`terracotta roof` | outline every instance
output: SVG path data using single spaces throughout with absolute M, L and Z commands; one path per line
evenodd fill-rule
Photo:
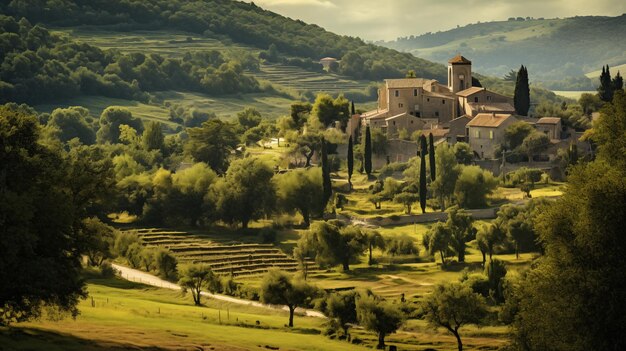
M 471 64 L 471 61 L 459 54 L 457 54 L 457 55 L 448 61 L 448 63 L 453 64 Z
M 435 92 L 424 91 L 423 95 L 429 97 L 442 98 L 446 99 L 450 99 L 454 100 L 454 96 Z
M 487 90 L 485 88 L 479 87 L 470 87 L 470 88 L 457 92 L 456 95 L 464 97 L 467 97 L 479 92 Z
M 511 112 L 511 113 L 515 112 L 515 108 L 509 103 L 473 103 L 471 102 L 467 104 L 474 110 L 480 112 Z
M 421 78 L 402 78 L 400 79 L 386 79 L 385 81 L 388 88 L 422 88 L 424 84 L 425 84 L 433 80 Z
M 435 129 L 422 130 L 423 135 L 427 136 L 431 133 L 432 133 L 434 138 L 440 138 L 445 136 L 449 133 L 449 129 L 439 128 L 435 128 Z
M 558 124 L 561 120 L 561 118 L 555 117 L 545 117 L 541 118 L 535 123 L 540 124 Z
M 483 113 L 480 113 L 470 121 L 467 124 L 468 127 L 485 127 L 496 128 L 502 124 L 505 121 L 510 118 L 516 119 L 510 114 Z

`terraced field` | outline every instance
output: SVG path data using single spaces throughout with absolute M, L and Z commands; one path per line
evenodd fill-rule
M 363 91 L 371 83 L 367 81 L 356 81 L 349 78 L 327 73 L 326 74 L 308 71 L 298 67 L 279 64 L 262 64 L 260 72 L 251 73 L 260 80 L 266 80 L 278 85 L 301 91 L 325 92 L 334 94 L 349 91 Z
M 197 234 L 181 231 L 171 231 L 155 228 L 130 230 L 139 236 L 145 246 L 164 247 L 170 250 L 177 258 L 180 263 L 201 263 L 209 265 L 215 273 L 224 275 L 231 274 L 235 276 L 263 274 L 272 268 L 278 268 L 285 271 L 293 272 L 297 270 L 297 262 L 272 244 L 242 243 L 232 241 L 209 238 L 201 234 Z M 307 263 L 310 267 L 314 267 L 315 263 L 311 261 Z

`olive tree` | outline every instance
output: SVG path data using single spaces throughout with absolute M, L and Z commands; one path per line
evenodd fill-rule
M 385 349 L 385 337 L 397 331 L 405 323 L 405 317 L 400 309 L 395 306 L 372 295 L 368 296 L 362 296 L 358 299 L 356 304 L 357 318 L 360 325 L 369 331 L 375 332 L 378 336 L 378 340 L 377 349 Z
M 291 276 L 284 272 L 279 270 L 273 269 L 268 272 L 264 277 L 261 283 L 260 294 L 260 298 L 263 303 L 269 304 L 284 305 L 288 307 L 289 311 L 289 327 L 293 327 L 293 320 L 295 309 L 298 307 L 303 306 L 313 298 L 316 293 L 316 288 L 303 281 L 297 280 L 293 280 Z

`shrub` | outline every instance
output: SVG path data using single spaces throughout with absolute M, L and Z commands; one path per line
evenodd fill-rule
M 100 266 L 100 273 L 103 278 L 110 278 L 114 277 L 117 273 L 117 271 L 112 265 L 109 261 L 104 261 Z
M 261 238 L 262 243 L 266 244 L 270 244 L 276 242 L 277 237 L 277 233 L 276 230 L 270 227 L 265 227 L 260 230 L 259 234 Z

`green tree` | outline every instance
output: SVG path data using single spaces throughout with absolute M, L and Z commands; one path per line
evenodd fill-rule
M 461 172 L 455 186 L 455 195 L 460 206 L 468 208 L 477 208 L 487 206 L 487 195 L 491 194 L 493 190 L 497 187 L 498 182 L 491 172 L 484 170 L 477 166 L 463 166 Z
M 432 133 L 429 133 L 429 146 L 428 148 L 429 152 L 429 156 L 430 174 L 431 180 L 433 183 L 436 179 L 437 169 L 435 153 L 434 139 Z
M 426 163 L 425 158 L 427 150 L 426 138 L 423 134 L 420 138 L 421 145 L 420 152 L 420 166 L 419 189 L 419 194 L 420 206 L 423 214 L 426 209 L 427 193 L 427 188 L 426 167 Z
M 348 331 L 351 324 L 356 324 L 357 322 L 356 303 L 358 294 L 354 291 L 342 293 L 334 293 L 329 295 L 324 302 L 325 308 L 325 314 L 329 317 L 335 320 L 338 325 L 342 328 L 345 336 L 349 336 Z
M 85 238 L 86 244 L 86 255 L 91 266 L 100 266 L 104 260 L 114 257 L 112 251 L 114 244 L 117 231 L 114 228 L 103 223 L 96 217 L 83 219 L 82 223 L 81 236 Z
M 593 127 L 592 140 L 598 144 L 599 157 L 606 162 L 617 167 L 626 168 L 626 94 L 622 91 L 616 92 L 612 103 L 605 105 L 600 113 L 600 117 Z
M 294 128 L 298 130 L 302 128 L 306 122 L 314 106 L 308 102 L 298 102 L 290 105 L 290 117 L 293 122 Z
M 393 197 L 393 201 L 397 203 L 399 203 L 403 205 L 405 209 L 405 213 L 410 214 L 411 214 L 412 206 L 414 203 L 418 201 L 421 197 L 417 194 L 410 192 L 403 192 L 398 194 L 397 194 Z
M 114 144 L 120 142 L 120 125 L 126 125 L 132 128 L 139 133 L 143 132 L 143 122 L 139 119 L 133 117 L 131 112 L 128 109 L 120 107 L 107 107 L 102 113 L 99 120 L 100 127 L 97 132 L 97 139 L 99 143 L 110 143 Z
M 515 346 L 533 350 L 618 350 L 626 348 L 624 336 L 624 312 L 626 268 L 624 261 L 625 243 L 623 239 L 623 229 L 626 225 L 626 175 L 623 168 L 611 165 L 602 160 L 573 167 L 568 178 L 568 186 L 563 196 L 543 209 L 536 220 L 544 254 L 524 277 L 515 292 L 517 307 L 513 325 Z
M 473 153 L 469 144 L 462 142 L 457 142 L 454 146 L 454 151 L 458 164 L 467 165 L 471 164 L 474 157 Z
M 142 139 L 142 143 L 144 150 L 150 151 L 151 150 L 155 150 L 164 151 L 165 147 L 165 141 L 162 129 L 162 124 L 158 122 L 150 122 L 146 128 L 143 134 Z
M 317 168 L 306 169 L 297 169 L 275 177 L 275 181 L 277 185 L 277 191 L 280 207 L 286 211 L 291 212 L 295 210 L 299 211 L 303 218 L 305 227 L 309 228 L 310 222 L 310 217 L 313 215 L 319 216 L 323 212 L 322 199 L 323 195 L 321 171 Z
M 319 121 L 324 127 L 328 127 L 332 122 L 339 121 L 344 128 L 349 117 L 349 101 L 342 96 L 341 95 L 334 99 L 328 94 L 318 94 L 311 110 L 311 115 L 319 120 Z
M 177 273 L 177 259 L 168 249 L 160 247 L 154 251 L 154 265 L 157 271 L 159 276 L 168 279 L 176 279 Z
M 457 254 L 459 262 L 465 262 L 466 243 L 474 239 L 475 235 L 473 224 L 472 216 L 464 210 L 459 208 L 457 205 L 447 210 L 448 218 L 446 222 L 446 226 L 450 233 L 450 245 Z
M 349 137 L 347 156 L 348 180 L 349 186 L 350 186 L 350 190 L 352 190 L 352 184 L 351 179 L 353 174 L 354 166 L 354 158 L 353 143 L 353 139 L 351 134 Z
M 83 280 L 80 276 L 81 268 L 80 260 L 85 244 L 78 230 L 85 210 L 82 200 L 76 201 L 68 186 L 72 181 L 67 170 L 71 167 L 60 153 L 42 146 L 39 142 L 39 121 L 28 111 L 0 105 L 0 219 L 0 280 L 0 324 L 5 325 L 38 317 L 44 305 L 76 316 L 78 312 L 76 306 L 80 298 L 86 297 Z
M 501 228 L 502 224 L 498 221 L 494 221 L 496 222 L 488 224 L 483 224 L 479 229 L 476 234 L 476 240 L 479 242 L 484 244 L 483 261 L 483 267 L 485 264 L 485 255 L 489 255 L 490 262 L 494 260 L 492 259 L 494 251 L 494 247 L 499 244 L 503 243 L 506 236 L 506 232 Z
M 623 78 L 620 73 L 619 70 L 616 75 L 612 80 L 612 88 L 614 93 L 618 91 L 624 90 L 623 89 L 624 87 L 624 83 Z
M 385 349 L 385 337 L 395 332 L 404 324 L 405 318 L 401 311 L 395 306 L 379 299 L 374 296 L 365 295 L 360 297 L 356 303 L 357 317 L 359 324 L 369 331 L 375 332 L 378 336 L 378 340 L 377 349 Z
M 276 191 L 272 178 L 274 174 L 273 170 L 260 159 L 249 157 L 232 162 L 224 178 L 214 184 L 211 192 L 218 211 L 222 220 L 228 223 L 241 223 L 243 228 L 247 228 L 250 221 L 258 219 L 274 210 L 276 199 Z
M 519 70 L 516 79 L 514 94 L 514 104 L 515 110 L 518 115 L 524 116 L 528 116 L 528 111 L 530 107 L 530 89 L 529 84 L 528 73 L 527 68 L 522 65 Z
M 447 254 L 449 250 L 451 239 L 451 234 L 450 230 L 445 223 L 438 222 L 433 225 L 424 238 L 424 245 L 427 249 L 430 255 L 434 255 L 439 252 L 442 264 L 442 268 L 446 266 L 446 260 Z
M 224 122 L 218 119 L 212 119 L 203 123 L 201 127 L 197 128 L 188 128 L 189 139 L 184 147 L 186 153 L 192 157 L 195 161 L 207 163 L 213 170 L 219 174 L 225 173 L 228 168 L 230 153 L 238 146 L 239 139 L 236 134 L 234 126 L 230 123 Z
M 192 297 L 196 306 L 201 306 L 201 295 L 203 289 L 207 289 L 212 293 L 216 292 L 219 283 L 219 279 L 212 271 L 208 265 L 200 264 L 190 264 L 181 267 L 178 284 L 179 284 L 183 292 L 190 290 L 192 294 Z
M 386 244 L 384 238 L 378 231 L 374 230 L 365 230 L 365 238 L 367 243 L 368 249 L 368 265 L 373 265 L 373 249 L 375 248 L 384 249 Z
M 601 76 L 600 74 L 600 85 L 598 88 L 598 94 L 601 100 L 607 102 L 611 102 L 613 98 L 613 94 L 614 94 L 612 81 L 610 73 L 610 69 L 608 65 L 606 65 L 606 69 L 603 65 Z
M 372 170 L 372 147 L 371 134 L 369 125 L 367 125 L 365 131 L 364 156 L 364 167 L 365 171 L 368 176 L 371 174 Z
M 343 271 L 349 271 L 349 265 L 354 262 L 358 262 L 361 256 L 367 248 L 367 243 L 366 238 L 360 228 L 353 226 L 347 226 L 343 227 L 337 223 L 320 222 L 313 225 L 309 232 L 301 237 L 299 244 L 303 249 L 303 251 L 315 253 L 315 259 L 318 264 L 322 266 L 327 266 L 342 265 Z
M 489 294 L 495 301 L 500 303 L 504 301 L 505 296 L 504 291 L 504 280 L 503 280 L 507 273 L 506 266 L 504 262 L 496 259 L 497 260 L 492 260 L 485 266 L 484 273 L 486 277 L 487 275 L 489 286 Z
M 509 150 L 515 149 L 521 145 L 526 137 L 533 133 L 535 130 L 529 123 L 522 121 L 518 121 L 506 127 L 505 132 L 504 139 L 505 143 Z
M 81 143 L 89 145 L 95 143 L 95 134 L 87 119 L 91 119 L 89 112 L 86 108 L 73 106 L 65 109 L 58 108 L 52 112 L 48 121 L 47 126 L 53 128 L 58 132 L 57 136 L 60 141 L 64 143 L 74 138 L 78 138 Z
M 248 130 L 255 127 L 259 126 L 262 120 L 262 116 L 259 111 L 252 107 L 246 107 L 243 111 L 238 113 L 237 116 L 238 123 L 242 126 L 244 130 Z
M 314 287 L 298 280 L 294 280 L 288 275 L 280 270 L 272 269 L 264 276 L 261 285 L 259 292 L 260 298 L 263 303 L 283 305 L 287 306 L 289 310 L 289 327 L 293 327 L 293 320 L 295 309 L 298 307 L 305 306 L 316 294 Z
M 322 203 L 324 208 L 325 208 L 332 195 L 332 183 L 330 173 L 330 168 L 327 151 L 327 142 L 323 137 L 321 143 L 321 158 L 322 180 L 323 196 Z
M 442 143 L 436 147 L 436 155 L 435 160 L 436 168 L 438 171 L 434 180 L 431 184 L 434 193 L 439 196 L 439 201 L 443 212 L 446 208 L 446 202 L 450 202 L 454 193 L 456 182 L 459 176 L 461 168 L 457 163 L 457 160 L 453 148 L 447 143 Z
M 545 134 L 541 132 L 535 130 L 525 138 L 522 143 L 521 147 L 527 155 L 529 162 L 532 162 L 535 155 L 545 150 L 549 147 L 550 143 L 550 138 Z
M 425 298 L 421 305 L 424 316 L 429 325 L 435 329 L 442 327 L 454 335 L 457 340 L 457 346 L 459 351 L 463 351 L 463 346 L 459 330 L 463 325 L 474 324 L 480 325 L 487 314 L 487 309 L 484 300 L 482 296 L 472 291 L 470 287 L 459 283 L 437 285 L 432 293 Z

